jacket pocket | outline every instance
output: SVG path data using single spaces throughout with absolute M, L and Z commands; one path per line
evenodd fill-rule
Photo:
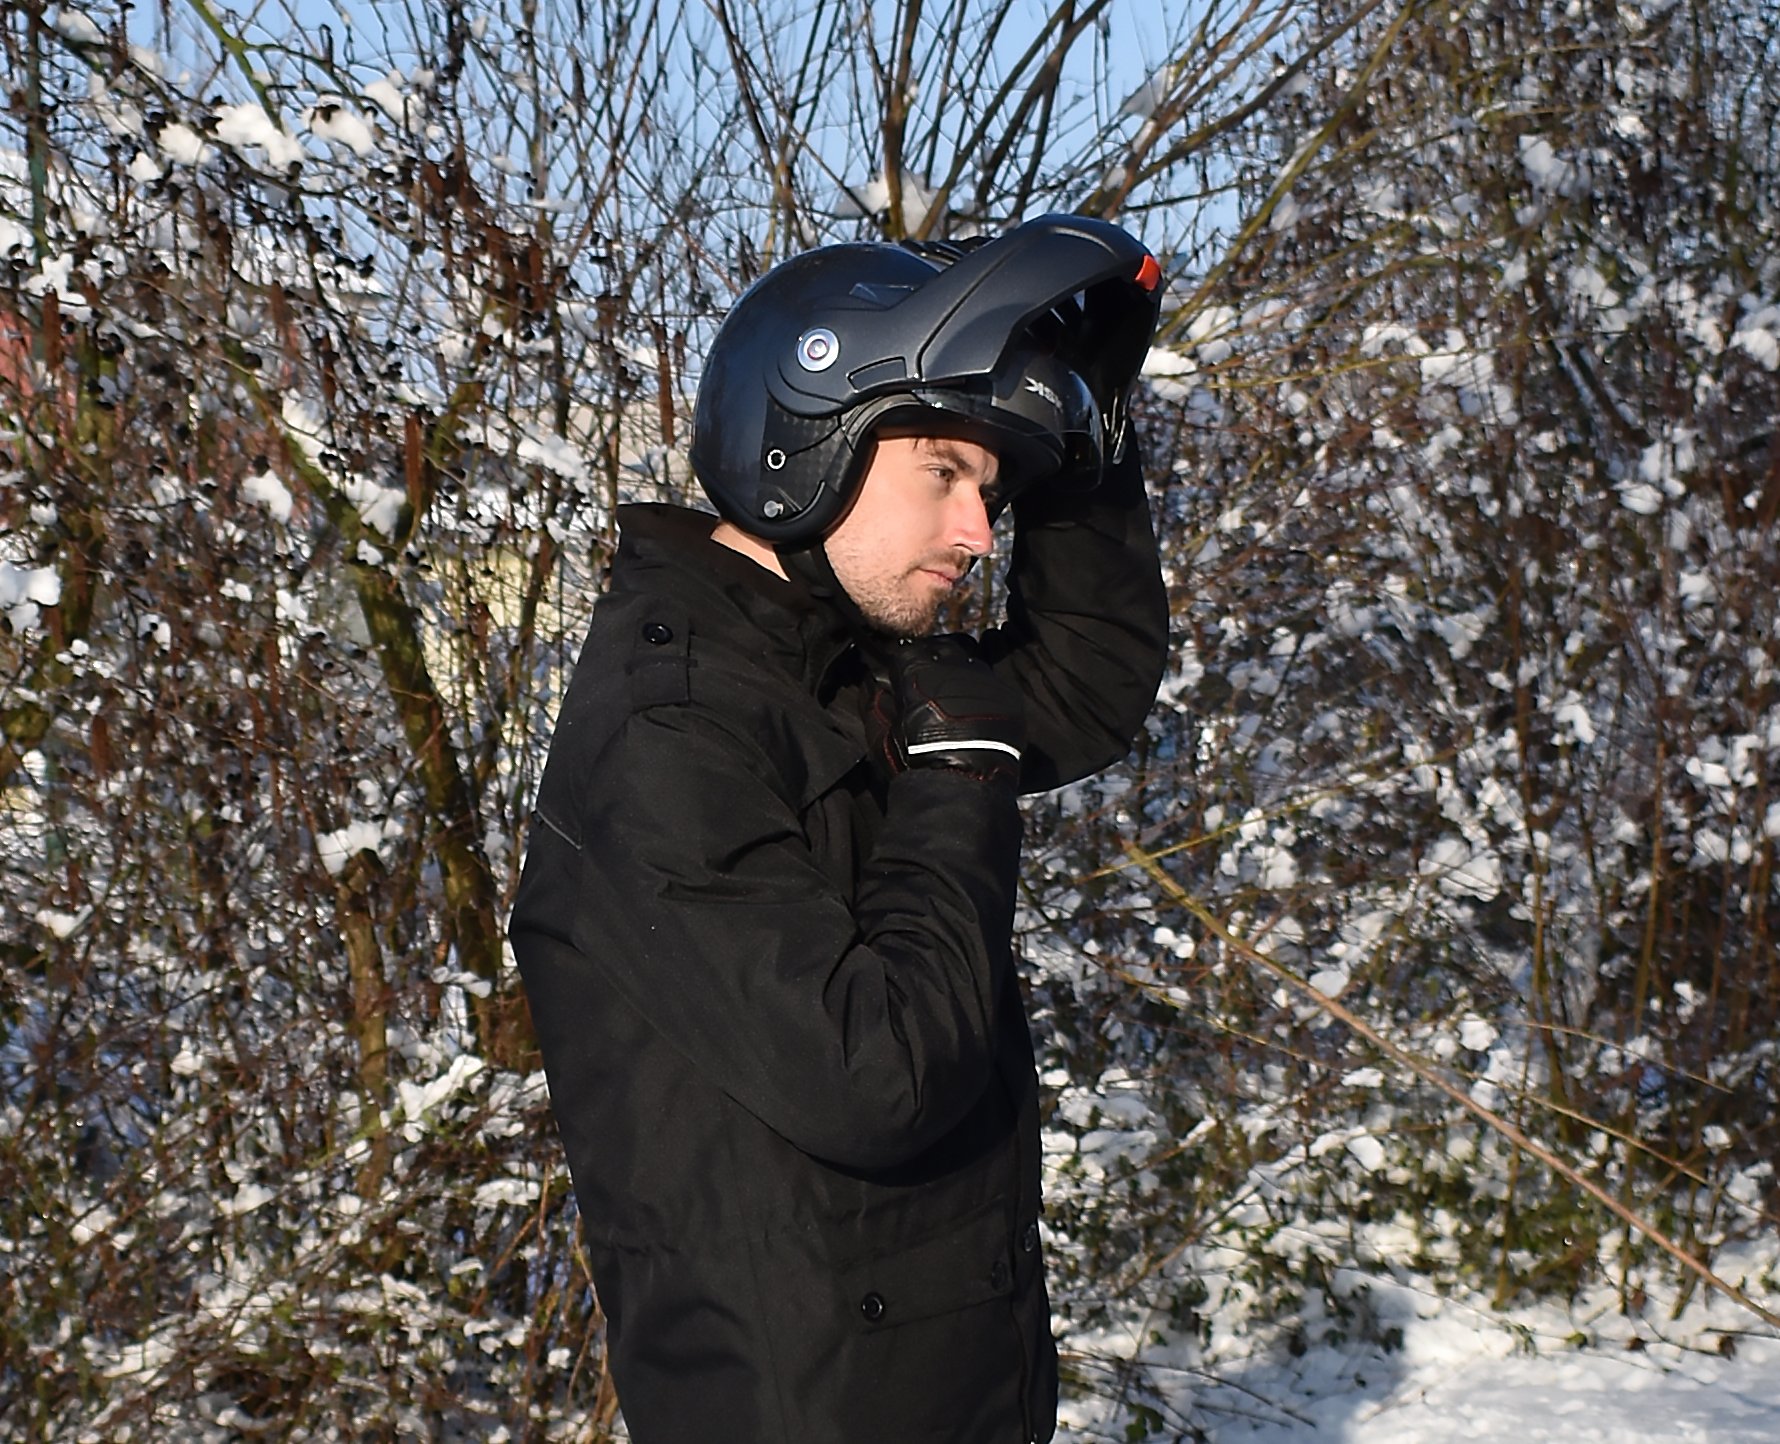
M 847 1307 L 858 1329 L 876 1333 L 1009 1296 L 1015 1284 L 1007 1216 L 1000 1206 L 992 1206 L 968 1216 L 941 1235 L 869 1257 L 841 1271 L 840 1280 Z

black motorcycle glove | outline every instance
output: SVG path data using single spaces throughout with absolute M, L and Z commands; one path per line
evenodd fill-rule
M 979 654 L 975 640 L 963 634 L 946 634 L 902 643 L 888 657 L 893 712 L 888 733 L 895 759 L 901 768 L 943 768 L 962 772 L 979 779 L 1018 782 L 1025 739 L 1022 698 L 1016 687 L 999 676 Z

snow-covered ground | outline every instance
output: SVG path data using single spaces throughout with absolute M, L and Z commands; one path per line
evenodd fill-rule
M 1375 1344 L 1318 1344 L 1293 1353 L 1288 1336 L 1215 1349 L 1215 1357 L 1145 1353 L 1159 1397 L 1149 1395 L 1148 1433 L 1141 1433 L 1135 1396 L 1066 1404 L 1059 1444 L 1093 1444 L 1140 1439 L 1238 1444 L 1445 1444 L 1449 1441 L 1507 1441 L 1511 1444 L 1619 1444 L 1677 1440 L 1700 1444 L 1773 1444 L 1780 1439 L 1780 1334 L 1725 1299 L 1695 1300 L 1674 1318 L 1670 1300 L 1646 1299 L 1636 1319 L 1622 1314 L 1612 1294 L 1497 1313 L 1475 1300 L 1441 1298 L 1410 1283 L 1368 1279 L 1374 1316 L 1403 1330 L 1401 1346 L 1387 1351 Z M 1760 1301 L 1771 1309 L 1780 1299 L 1756 1290 Z

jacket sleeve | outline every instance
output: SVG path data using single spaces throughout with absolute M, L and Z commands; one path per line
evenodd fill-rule
M 634 712 L 603 751 L 583 798 L 579 862 L 557 882 L 569 895 L 521 897 L 515 927 L 569 928 L 568 942 L 709 1080 L 797 1148 L 844 1166 L 883 1169 L 911 1158 L 939 1139 L 974 1105 L 992 1077 L 998 993 L 1010 984 L 1009 946 L 1021 823 L 1014 788 L 939 769 L 910 771 L 891 782 L 887 815 L 851 903 L 820 866 L 758 743 L 734 720 L 691 702 Z
M 998 669 L 1010 669 L 1026 699 L 1028 746 L 1021 782 L 1022 791 L 1048 790 L 1091 774 L 1124 755 L 1155 698 L 1168 655 L 1168 605 L 1136 445 L 1096 490 L 1081 495 L 1043 486 L 1015 500 L 1015 532 L 1005 624 L 983 637 L 983 651 Z

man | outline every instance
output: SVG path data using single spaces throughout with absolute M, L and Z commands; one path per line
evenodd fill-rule
M 621 1406 L 637 1444 L 1021 1444 L 1053 1435 L 1057 1375 L 1041 1261 L 1037 1088 L 1029 1031 L 1010 952 L 1021 825 L 1016 794 L 1065 784 L 1122 756 L 1155 695 L 1165 656 L 1167 609 L 1135 449 L 1122 447 L 1126 399 L 1156 322 L 1156 261 L 1116 226 L 1049 216 L 974 247 L 835 246 L 792 258 L 742 297 L 712 342 L 694 419 L 692 464 L 723 519 L 666 506 L 621 510 L 622 543 L 557 725 L 511 927 L 589 1244 Z M 1006 623 L 980 639 L 928 636 L 1010 503 L 1015 523 Z

